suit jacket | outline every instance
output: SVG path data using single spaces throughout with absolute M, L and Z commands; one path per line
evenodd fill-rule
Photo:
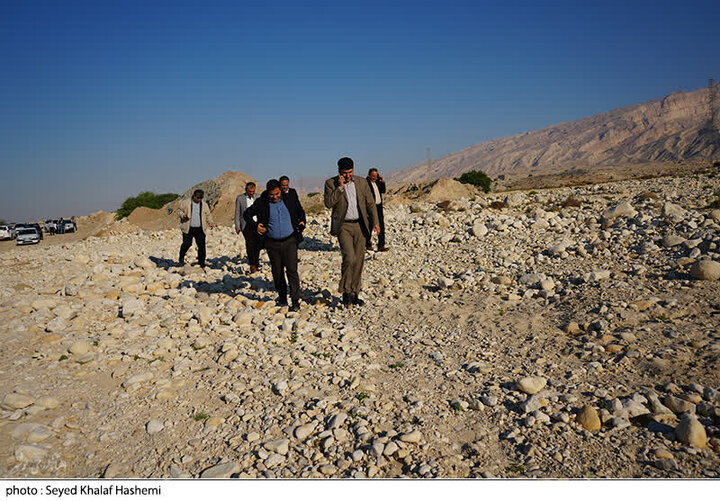
M 248 206 L 247 207 L 248 198 L 247 194 L 243 193 L 236 198 L 235 209 L 234 224 L 236 229 L 244 230 L 247 224 L 243 216 L 244 212 L 247 210 Z M 260 198 L 255 195 L 255 203 Z
M 326 207 L 332 209 L 330 234 L 334 236 L 339 235 L 340 229 L 344 221 L 348 206 L 348 200 L 344 189 L 341 191 L 339 186 L 338 175 L 326 181 L 324 189 L 324 203 Z M 361 221 L 361 226 L 366 236 L 370 236 L 370 233 L 374 225 L 378 224 L 378 219 L 376 206 L 373 195 L 368 184 L 360 179 L 355 180 L 357 199 L 358 211 Z
M 383 200 L 383 194 L 386 193 L 386 184 L 376 179 L 375 184 L 377 185 L 378 191 L 380 195 L 380 199 L 375 199 L 375 204 L 382 204 Z M 369 185 L 371 193 L 374 199 L 375 197 L 375 193 L 373 189 L 372 190 L 372 185 L 371 181 L 369 177 L 367 177 L 368 187 Z
M 268 229 L 270 209 L 270 201 L 266 191 L 242 214 L 246 223 L 251 224 L 254 229 L 258 224 L 262 224 Z M 285 204 L 288 210 L 295 235 L 299 243 L 303 240 L 302 231 L 304 230 L 306 222 L 306 216 L 297 196 L 294 197 L 283 194 L 280 202 Z M 257 224 L 252 220 L 253 216 L 257 216 Z M 301 221 L 304 226 L 299 226 Z
M 296 190 L 293 188 L 289 188 L 287 194 L 283 193 L 283 196 L 289 198 L 293 198 L 299 202 L 299 197 Z
M 183 233 L 189 233 L 190 228 L 191 204 L 193 199 L 189 198 L 179 202 L 177 212 L 180 218 L 180 228 Z M 210 210 L 207 204 L 204 200 L 201 200 L 201 224 L 203 232 L 207 232 L 207 226 L 215 224 Z

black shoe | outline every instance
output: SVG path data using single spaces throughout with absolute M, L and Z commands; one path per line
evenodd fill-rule
M 343 306 L 348 307 L 352 306 L 352 295 L 349 293 L 343 293 L 342 302 Z
M 359 298 L 357 294 L 353 294 L 352 296 L 351 294 L 351 300 L 352 304 L 360 306 L 362 306 L 366 303 L 361 299 Z
M 294 312 L 298 312 L 300 309 L 299 303 L 293 303 L 291 307 L 290 306 L 289 311 Z
M 286 306 L 288 305 L 287 298 L 278 298 L 276 301 L 276 305 L 279 306 Z

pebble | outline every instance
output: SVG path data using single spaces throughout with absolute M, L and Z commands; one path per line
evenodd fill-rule
M 698 448 L 705 448 L 707 445 L 707 434 L 704 426 L 700 423 L 696 417 L 690 414 L 684 414 L 679 423 L 675 429 L 675 433 L 679 441 L 683 444 Z
M 91 345 L 87 341 L 81 340 L 74 343 L 68 348 L 68 352 L 74 355 L 78 356 L 82 356 L 88 353 L 91 349 Z
M 153 435 L 163 430 L 164 428 L 164 424 L 161 420 L 157 419 L 153 419 L 146 423 L 146 431 L 149 435 Z
M 4 398 L 2 402 L 1 407 L 8 410 L 23 409 L 35 403 L 35 398 L 25 395 L 17 393 L 8 393 Z
M 690 268 L 690 274 L 694 279 L 712 281 L 720 279 L 720 262 L 705 259 L 697 262 Z
M 200 478 L 207 479 L 229 478 L 233 475 L 241 471 L 241 467 L 237 461 L 232 461 L 219 464 L 206 469 L 201 472 Z
M 399 440 L 405 443 L 419 443 L 422 438 L 422 433 L 418 430 L 414 430 L 408 433 L 402 434 L 398 436 L 398 440 Z
M 544 389 L 547 384 L 547 379 L 543 377 L 537 376 L 535 377 L 525 377 L 521 379 L 516 383 L 518 390 L 530 395 L 534 395 Z
M 596 409 L 592 406 L 586 405 L 579 411 L 576 417 L 576 420 L 585 430 L 592 431 L 600 430 L 602 425 L 599 415 Z

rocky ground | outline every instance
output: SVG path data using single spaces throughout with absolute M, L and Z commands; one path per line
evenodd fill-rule
M 9 248 L 0 254 L 0 477 L 718 477 L 720 466 L 720 211 L 708 209 L 720 181 L 701 174 L 688 177 L 620 182 L 594 186 L 502 194 L 437 204 L 390 205 L 386 211 L 390 252 L 367 254 L 362 308 L 340 309 L 336 294 L 341 255 L 328 231 L 329 213 L 311 215 L 300 257 L 303 308 L 296 314 L 274 305 L 269 266 L 249 276 L 242 238 L 223 226 L 208 234 L 209 269 L 176 266 L 180 231 L 143 231 L 38 247 Z

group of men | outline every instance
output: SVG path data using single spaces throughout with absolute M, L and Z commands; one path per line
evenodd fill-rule
M 259 251 L 265 248 L 269 257 L 275 290 L 278 294 L 277 305 L 288 305 L 291 311 L 299 311 L 300 281 L 298 270 L 298 245 L 304 239 L 302 234 L 306 225 L 306 216 L 296 191 L 289 187 L 289 177 L 268 180 L 262 195 L 257 195 L 257 185 L 251 181 L 246 184 L 245 192 L 237 197 L 234 222 L 236 233 L 243 233 L 251 274 L 260 269 Z M 383 178 L 375 168 L 369 170 L 366 180 L 355 181 L 353 160 L 347 156 L 338 160 L 338 175 L 327 180 L 324 189 L 324 205 L 332 210 L 330 233 L 338 238 L 342 259 L 339 289 L 344 307 L 365 304 L 359 296 L 365 251 L 372 248 L 372 230 L 378 235 L 378 252 L 386 251 L 383 199 L 386 188 Z M 205 267 L 205 230 L 214 226 L 210 210 L 204 200 L 202 190 L 196 190 L 191 199 L 181 204 L 178 209 L 183 237 L 179 261 L 183 266 L 185 256 L 194 238 L 198 249 L 198 262 L 201 267 Z

